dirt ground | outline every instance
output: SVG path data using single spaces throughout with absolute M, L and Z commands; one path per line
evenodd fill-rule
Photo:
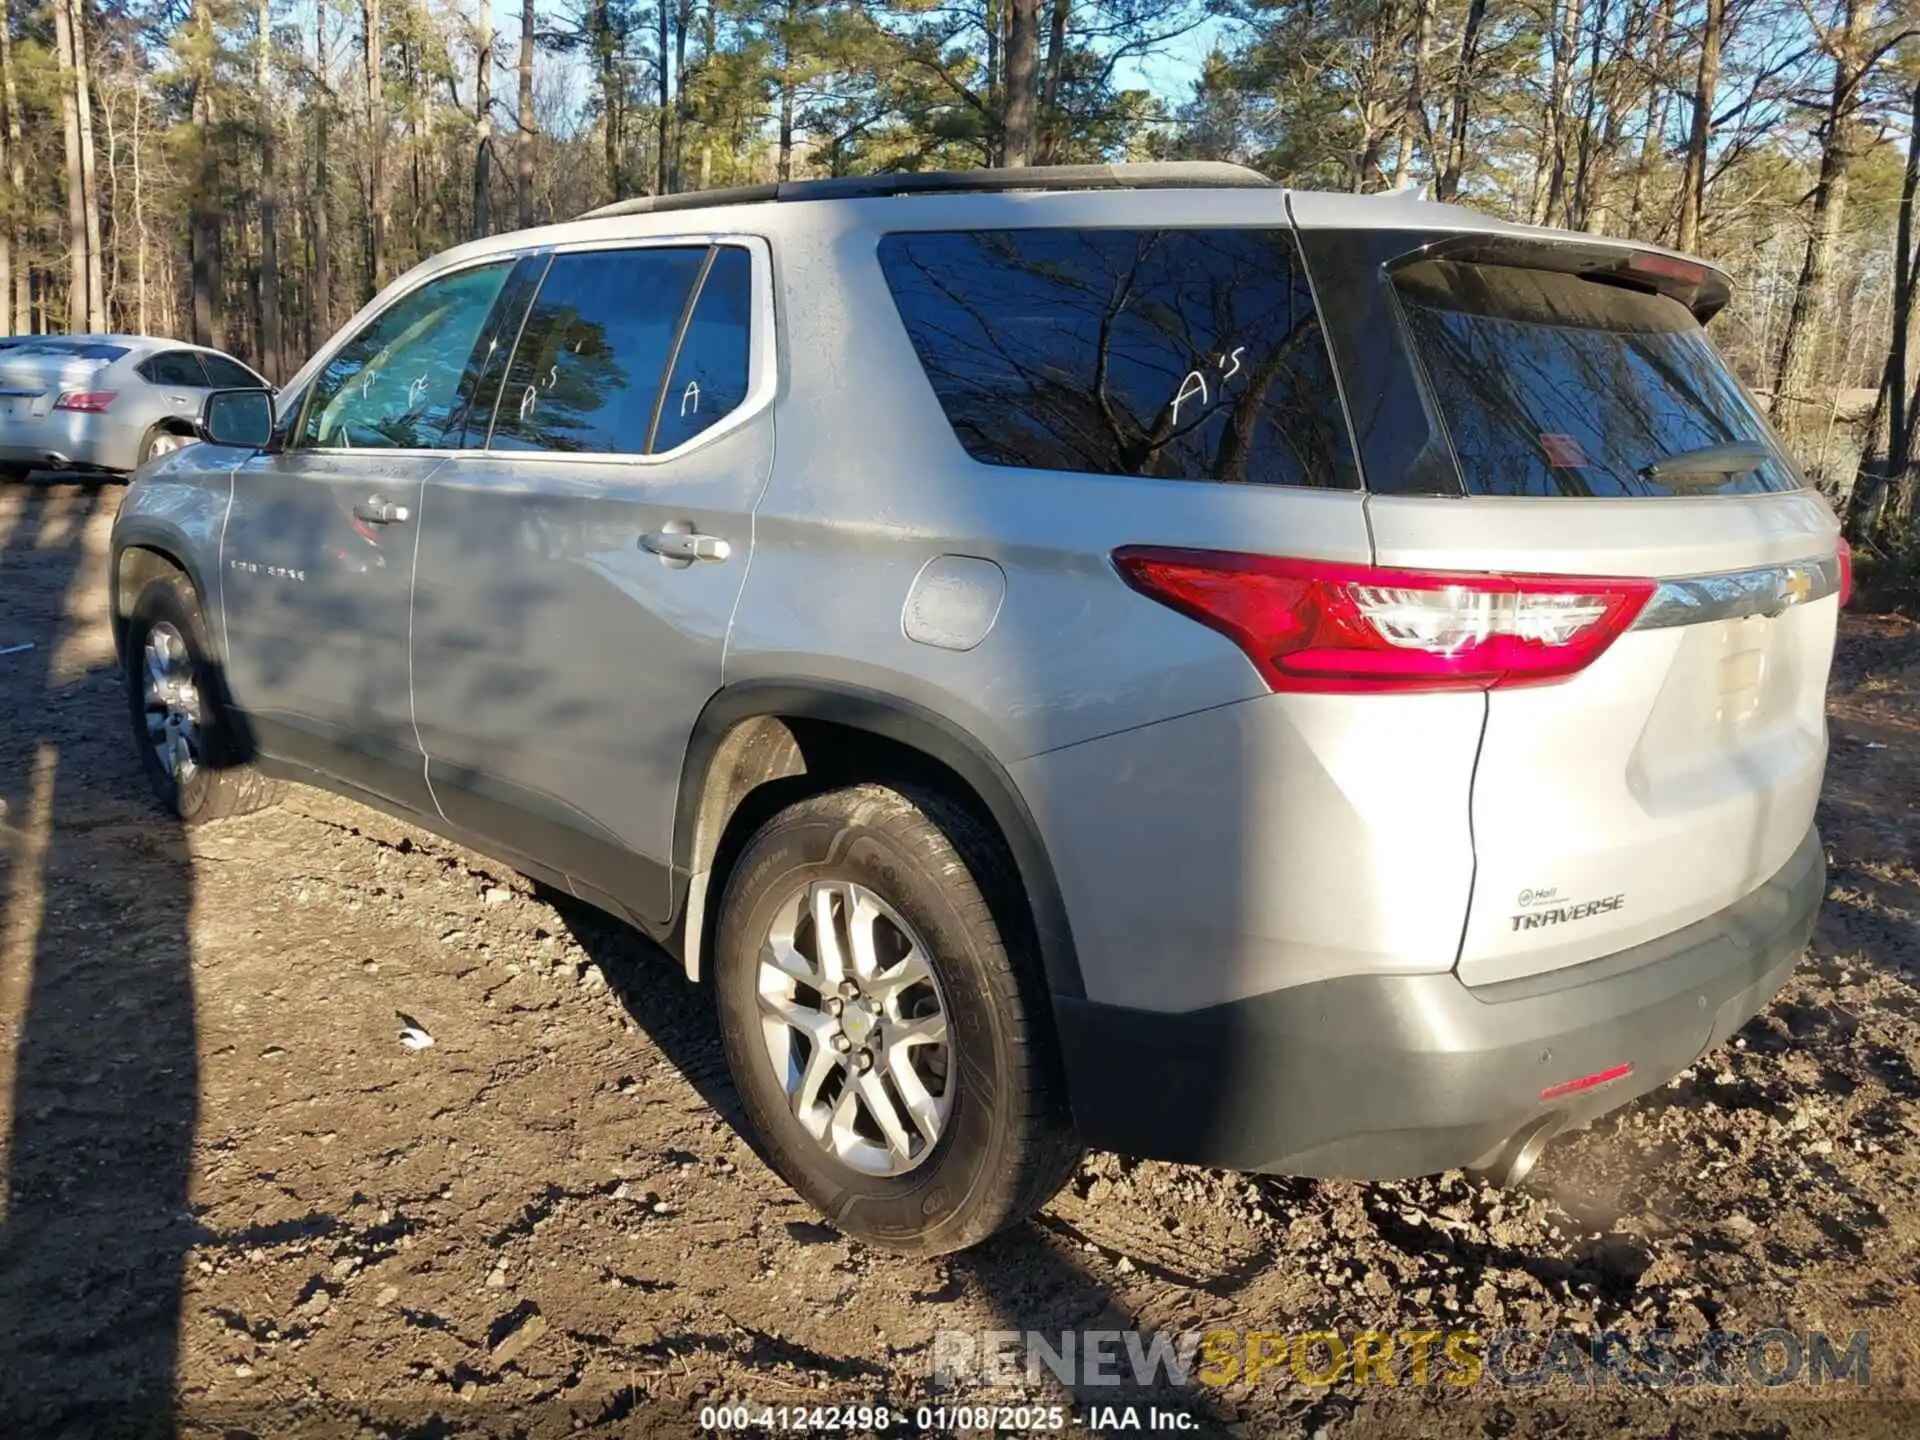
M 1103 1430 L 1091 1402 L 1153 1399 L 1209 1435 L 1900 1434 L 1920 1431 L 1920 1076 L 1920 626 L 1850 616 L 1832 684 L 1832 760 L 1821 822 L 1831 862 L 1830 893 L 1810 955 L 1786 993 L 1728 1047 L 1627 1111 L 1555 1146 L 1521 1191 L 1494 1191 L 1462 1176 L 1377 1185 L 1243 1177 L 1096 1154 L 1036 1223 L 968 1255 L 916 1263 L 871 1252 L 821 1226 L 743 1142 L 707 996 L 635 934 L 583 910 L 556 908 L 508 869 L 344 801 L 297 788 L 279 809 L 182 835 L 154 811 L 131 744 L 104 611 L 106 538 L 120 490 L 28 481 L 0 485 L 0 1171 L 0 1434 L 693 1434 L 713 1403 L 914 1405 L 975 1394 L 934 1388 L 935 1331 L 1548 1329 L 1868 1331 L 1871 1384 L 1710 1392 L 1303 1385 L 1282 1366 L 1249 1386 L 1063 1391 L 1050 1377 L 1012 1394 L 1070 1405 L 1069 1429 Z M 401 1045 L 402 1012 L 434 1036 L 431 1049 Z

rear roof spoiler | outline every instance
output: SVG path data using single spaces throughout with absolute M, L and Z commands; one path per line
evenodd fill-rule
M 1732 295 L 1732 283 L 1726 272 L 1701 260 L 1642 243 L 1564 232 L 1542 230 L 1523 234 L 1493 232 L 1458 234 L 1441 238 L 1400 255 L 1387 264 L 1388 272 L 1424 260 L 1447 260 L 1472 264 L 1503 265 L 1573 274 L 1666 296 L 1686 306 L 1703 325 L 1727 305 Z

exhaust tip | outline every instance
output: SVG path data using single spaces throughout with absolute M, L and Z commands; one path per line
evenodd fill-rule
M 1473 1167 L 1472 1173 L 1485 1182 L 1501 1188 L 1515 1188 L 1524 1182 L 1562 1125 L 1562 1117 L 1557 1113 L 1541 1117 L 1524 1127 L 1499 1149 L 1487 1163 Z

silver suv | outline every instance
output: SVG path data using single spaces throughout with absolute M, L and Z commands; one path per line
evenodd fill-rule
M 836 1226 L 876 1245 L 929 1253 L 973 1244 L 1044 1203 L 1086 1146 L 1248 1170 L 1387 1178 L 1471 1165 L 1517 1181 L 1550 1137 L 1657 1087 L 1740 1027 L 1785 983 L 1825 888 L 1813 814 L 1825 756 L 1823 693 L 1849 570 L 1830 509 L 1803 482 L 1701 328 L 1730 294 L 1719 270 L 1649 246 L 1509 224 L 1413 198 L 1290 193 L 1234 166 L 1178 165 L 881 177 L 625 202 L 575 222 L 463 245 L 397 280 L 272 399 L 253 391 L 211 397 L 198 444 L 143 469 L 117 520 L 111 578 L 134 731 L 159 795 L 187 823 L 261 803 L 283 775 L 338 790 L 449 836 L 632 922 L 713 987 L 731 1069 L 762 1154 Z

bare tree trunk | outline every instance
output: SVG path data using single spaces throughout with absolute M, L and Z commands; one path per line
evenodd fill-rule
M 1601 174 L 1617 134 L 1613 84 L 1602 89 L 1603 55 L 1608 29 L 1610 0 L 1597 0 L 1591 18 L 1591 39 L 1571 184 L 1569 188 L 1566 222 L 1570 228 L 1597 232 L 1606 212 L 1601 192 Z
M 1727 0 L 1705 0 L 1700 58 L 1693 98 L 1693 112 L 1682 180 L 1678 248 L 1685 251 L 1698 250 L 1709 166 L 1709 149 L 1713 128 L 1713 109 L 1716 102 Z
M 985 0 L 984 15 L 986 44 L 984 97 L 990 111 L 998 103 L 1003 101 L 1003 41 L 1007 22 L 1006 9 L 1007 0 Z M 985 143 L 986 148 L 985 163 L 990 167 L 1002 164 L 1004 133 L 989 125 Z
M 475 31 L 476 57 L 475 144 L 472 233 L 477 238 L 491 233 L 492 94 L 493 48 L 494 41 L 491 0 L 479 0 Z
M 145 108 L 145 95 L 138 87 L 130 87 L 133 106 L 131 148 L 134 220 L 136 232 L 136 329 L 141 334 L 149 333 L 148 261 L 150 238 L 145 202 L 142 122 Z
M 1478 48 L 1488 0 L 1471 0 L 1464 23 L 1450 106 L 1445 164 L 1436 181 L 1435 197 L 1442 201 L 1451 201 L 1457 197 L 1464 169 L 1473 89 L 1472 84 L 1478 56 Z
M 1575 63 L 1579 48 L 1579 33 L 1582 20 L 1582 0 L 1561 0 L 1551 41 L 1551 80 L 1543 152 L 1546 183 L 1537 219 L 1550 223 L 1564 223 L 1568 204 L 1568 132 L 1575 87 Z
M 25 156 L 11 34 L 10 12 L 6 0 L 0 0 L 0 98 L 4 98 L 6 115 L 7 171 L 13 197 L 25 195 Z M 15 259 L 12 293 L 0 293 L 0 322 L 8 322 L 15 334 L 30 333 L 32 326 L 32 276 L 30 263 L 23 247 Z M 9 212 L 6 229 L 11 240 L 18 240 L 13 214 Z
M 668 58 L 670 46 L 670 12 L 668 0 L 659 0 L 658 25 L 658 150 L 656 161 L 659 194 L 669 194 L 672 179 L 669 160 L 671 136 L 671 78 Z
M 20 141 L 16 116 L 10 33 L 11 20 L 9 0 L 0 0 L 0 46 L 4 46 L 4 85 L 0 87 L 0 115 L 4 116 L 4 128 L 0 128 L 0 174 L 10 174 Z M 8 193 L 8 203 L 0 218 L 0 330 L 9 327 L 13 319 L 15 224 L 12 208 L 18 189 L 16 181 L 15 188 Z
M 796 85 L 793 72 L 792 40 L 797 20 L 797 0 L 784 0 L 779 28 L 777 81 L 779 94 L 776 177 L 783 182 L 792 179 L 792 158 Z
M 95 159 L 95 139 L 88 45 L 86 0 L 70 0 L 74 66 L 73 80 L 80 147 L 79 152 L 87 250 L 87 329 L 101 333 L 108 329 L 105 298 L 104 263 Z
M 1012 167 L 1026 166 L 1032 162 L 1036 100 L 1036 73 L 1038 38 L 1039 0 L 1009 0 L 1010 16 L 1005 72 L 1006 97 L 1003 114 L 1003 164 Z
M 366 114 L 369 150 L 369 200 L 367 298 L 383 288 L 387 279 L 387 209 L 389 202 L 386 167 L 387 119 L 382 72 L 383 43 L 381 0 L 362 0 L 364 63 L 366 86 Z
M 192 308 L 191 331 L 194 342 L 222 349 L 224 342 L 220 308 L 220 214 L 216 193 L 218 169 L 213 137 L 212 57 L 214 44 L 210 0 L 196 0 L 194 26 L 198 33 L 192 81 L 191 122 L 195 148 L 196 175 L 189 227 Z
M 533 83 L 536 25 L 534 0 L 523 0 L 518 68 L 518 133 L 515 149 L 517 176 L 518 223 L 521 228 L 531 227 L 535 221 L 533 140 L 536 132 Z
M 1628 213 L 1627 234 L 1639 237 L 1646 196 L 1646 189 L 1654 161 L 1663 145 L 1670 110 L 1671 90 L 1662 83 L 1658 67 L 1665 55 L 1672 25 L 1674 0 L 1660 0 L 1652 19 L 1644 55 L 1650 75 L 1645 106 L 1646 118 L 1635 168 Z
M 332 282 L 332 262 L 328 174 L 329 152 L 329 126 L 333 101 L 331 82 L 331 55 L 327 32 L 328 14 L 325 0 L 317 0 L 315 57 L 317 93 L 314 102 L 313 176 L 309 199 L 309 224 L 313 237 L 312 298 L 309 308 L 313 332 L 310 341 L 315 345 L 331 334 Z
M 261 183 L 260 206 L 261 244 L 260 290 L 263 373 L 277 385 L 286 375 L 280 286 L 278 232 L 279 214 L 276 125 L 270 86 L 271 0 L 257 0 L 258 34 L 255 75 L 261 150 Z
M 1400 123 L 1394 177 L 1396 188 L 1406 187 L 1411 181 L 1411 172 L 1417 142 L 1428 136 L 1425 89 L 1434 41 L 1434 21 L 1431 0 L 1416 0 L 1415 44 Z M 1429 154 L 1430 165 L 1436 158 Z
M 586 23 L 594 50 L 601 104 L 604 160 L 608 198 L 615 201 L 624 198 L 625 180 L 624 153 L 624 109 L 608 0 L 589 0 Z
M 699 189 L 705 190 L 711 185 L 714 151 L 712 115 L 708 114 L 703 133 L 700 157 Z M 717 50 L 717 21 L 714 4 L 709 3 L 704 10 L 702 20 L 703 58 L 703 68 L 712 63 Z
M 1066 37 L 1071 14 L 1071 0 L 1053 0 L 1040 96 L 1036 164 L 1056 164 L 1066 138 L 1065 122 L 1059 108 L 1062 73 L 1066 58 Z
M 109 268 L 104 280 L 103 315 L 125 314 L 127 309 L 122 296 L 123 245 L 119 234 L 120 194 L 119 133 L 116 121 L 115 92 L 114 88 L 102 87 L 101 115 L 105 130 L 105 171 L 108 191 L 104 197 L 107 216 L 114 221 L 112 233 L 115 243 L 102 252 Z M 137 96 L 136 86 L 126 86 L 127 93 Z
M 1916 276 L 1913 242 L 1915 194 L 1920 191 L 1920 84 L 1916 84 L 1911 96 L 1911 125 L 1897 222 L 1893 308 L 1885 385 L 1889 417 L 1888 468 L 1903 471 L 1911 461 L 1913 435 L 1907 386 L 1909 345 Z
M 1910 93 L 1910 124 L 1902 189 L 1897 212 L 1891 323 L 1880 387 L 1867 429 L 1867 448 L 1855 480 L 1836 505 L 1843 533 L 1856 542 L 1868 539 L 1877 524 L 1890 477 L 1905 475 L 1912 465 L 1915 411 L 1920 408 L 1920 395 L 1908 395 L 1908 374 L 1912 316 L 1917 278 L 1913 245 L 1915 195 L 1920 192 L 1920 83 Z M 1876 457 L 1883 414 L 1886 420 L 1884 456 Z
M 86 331 L 89 270 L 86 221 L 86 201 L 80 157 L 80 136 L 73 80 L 74 55 L 71 14 L 66 0 L 53 0 L 59 87 L 65 147 L 69 263 L 68 328 L 72 333 Z
M 686 60 L 687 37 L 693 14 L 692 0 L 678 0 L 675 17 L 674 32 L 676 91 L 673 110 L 672 159 L 670 170 L 671 183 L 676 192 L 684 189 L 683 153 L 687 120 L 690 115 Z
M 1800 275 L 1779 347 L 1769 411 L 1773 419 L 1781 418 L 1786 396 L 1803 392 L 1807 357 L 1802 353 L 1806 328 L 1815 308 L 1826 301 L 1827 280 L 1842 229 L 1856 134 L 1856 120 L 1867 40 L 1875 8 L 1868 0 L 1847 0 L 1844 24 L 1826 39 L 1835 64 L 1828 109 L 1823 126 L 1823 144 L 1817 179 L 1812 195 L 1811 226 Z

